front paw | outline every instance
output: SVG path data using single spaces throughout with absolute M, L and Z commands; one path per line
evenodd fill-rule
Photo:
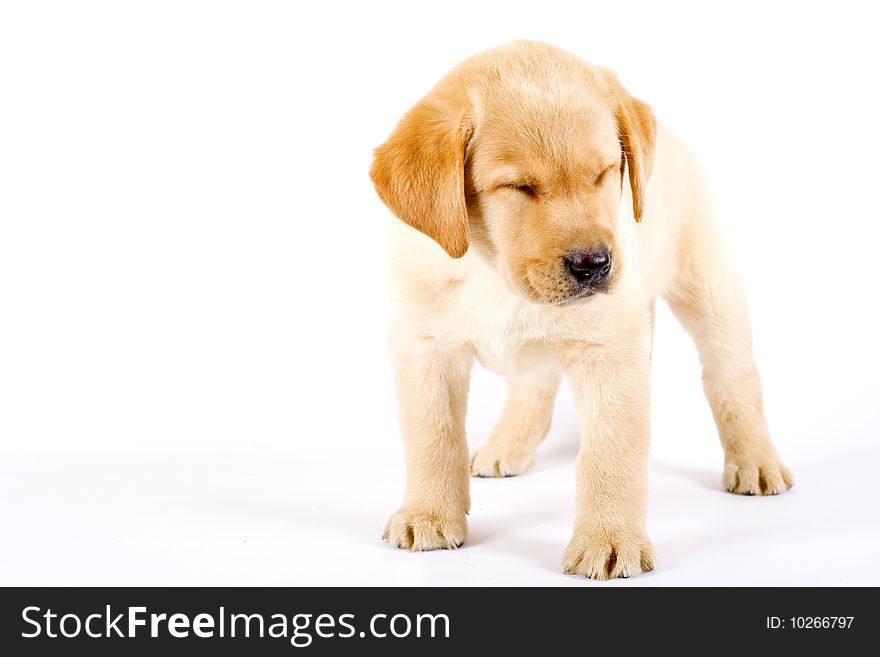
M 485 444 L 474 452 L 471 458 L 471 475 L 478 477 L 506 477 L 519 475 L 526 471 L 534 462 L 534 451 L 507 447 L 496 447 L 489 444 Z
M 774 495 L 784 492 L 794 484 L 792 473 L 775 457 L 765 459 L 739 458 L 730 460 L 726 463 L 723 474 L 723 482 L 726 489 L 730 492 L 747 495 Z
M 583 531 L 575 533 L 564 554 L 563 563 L 565 573 L 580 575 L 593 579 L 627 578 L 651 571 L 654 567 L 654 550 L 648 538 L 642 535 L 625 536 L 596 532 Z
M 385 527 L 382 539 L 399 548 L 414 551 L 426 551 L 438 549 L 456 549 L 464 543 L 467 533 L 467 523 L 464 514 L 460 517 L 441 517 L 435 514 L 410 512 L 405 510 L 399 510 L 390 517 Z

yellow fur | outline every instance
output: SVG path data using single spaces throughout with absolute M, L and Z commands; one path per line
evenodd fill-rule
M 634 576 L 653 567 L 654 553 L 644 528 L 649 434 L 649 367 L 654 299 L 662 296 L 697 343 L 704 369 L 704 384 L 725 452 L 724 485 L 734 493 L 780 493 L 793 483 L 770 442 L 763 414 L 759 377 L 753 361 L 746 309 L 739 282 L 727 256 L 699 166 L 683 145 L 655 120 L 649 106 L 627 94 L 614 75 L 544 43 L 517 42 L 473 57 L 456 67 L 403 119 L 387 142 L 377 149 L 371 175 L 381 198 L 401 220 L 391 230 L 391 267 L 395 301 L 391 327 L 392 356 L 407 460 L 407 486 L 403 505 L 390 519 L 384 535 L 393 545 L 414 550 L 457 547 L 465 540 L 469 476 L 520 475 L 533 461 L 537 446 L 547 431 L 561 373 L 572 383 L 581 419 L 582 440 L 577 465 L 577 501 L 574 534 L 564 556 L 564 570 L 594 578 Z M 464 430 L 469 374 L 474 358 L 507 378 L 509 398 L 501 419 L 486 444 L 468 459 Z M 571 278 L 561 263 L 568 252 L 608 246 L 614 262 L 606 290 L 582 300 L 573 299 Z

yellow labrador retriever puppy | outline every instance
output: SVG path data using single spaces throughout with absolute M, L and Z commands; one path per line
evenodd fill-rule
M 380 197 L 398 218 L 391 235 L 391 270 L 395 289 L 391 349 L 406 454 L 407 482 L 403 505 L 388 521 L 383 537 L 395 546 L 416 551 L 458 547 L 466 540 L 470 474 L 490 477 L 516 475 L 528 469 L 548 428 L 561 373 L 568 377 L 578 403 L 581 425 L 574 534 L 564 554 L 564 571 L 593 578 L 630 577 L 652 569 L 655 555 L 645 529 L 647 464 L 649 440 L 649 368 L 655 298 L 661 295 L 696 342 L 704 369 L 704 390 L 713 411 L 726 457 L 722 483 L 733 493 L 778 494 L 793 484 L 768 435 L 743 293 L 727 255 L 698 163 L 680 142 L 657 122 L 649 106 L 629 94 L 611 71 L 588 64 L 560 49 L 537 42 L 517 42 L 476 55 L 457 66 L 403 117 L 387 141 L 377 149 L 370 174 Z M 486 443 L 469 458 L 464 431 L 470 369 L 475 358 L 507 379 L 508 397 L 503 415 Z

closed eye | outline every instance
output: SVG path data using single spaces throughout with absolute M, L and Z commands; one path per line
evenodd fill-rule
M 508 183 L 501 186 L 503 187 L 516 190 L 530 197 L 538 197 L 538 192 L 535 187 L 529 184 L 525 183 Z
M 605 167 L 599 174 L 595 180 L 594 185 L 598 187 L 600 185 L 608 178 L 608 174 L 616 170 L 619 165 L 616 163 L 612 163 Z

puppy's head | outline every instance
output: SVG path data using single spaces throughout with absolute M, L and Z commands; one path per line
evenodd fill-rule
M 470 248 L 489 260 L 515 290 L 533 302 L 558 304 L 579 300 L 611 289 L 622 266 L 616 232 L 618 210 L 626 177 L 631 188 L 633 217 L 639 222 L 643 214 L 645 190 L 653 159 L 656 124 L 649 106 L 629 95 L 611 72 L 588 65 L 568 53 L 543 44 L 519 42 L 477 56 L 458 66 L 404 116 L 388 140 L 377 149 L 370 173 L 379 195 L 397 217 L 436 241 L 453 259 L 463 256 Z

